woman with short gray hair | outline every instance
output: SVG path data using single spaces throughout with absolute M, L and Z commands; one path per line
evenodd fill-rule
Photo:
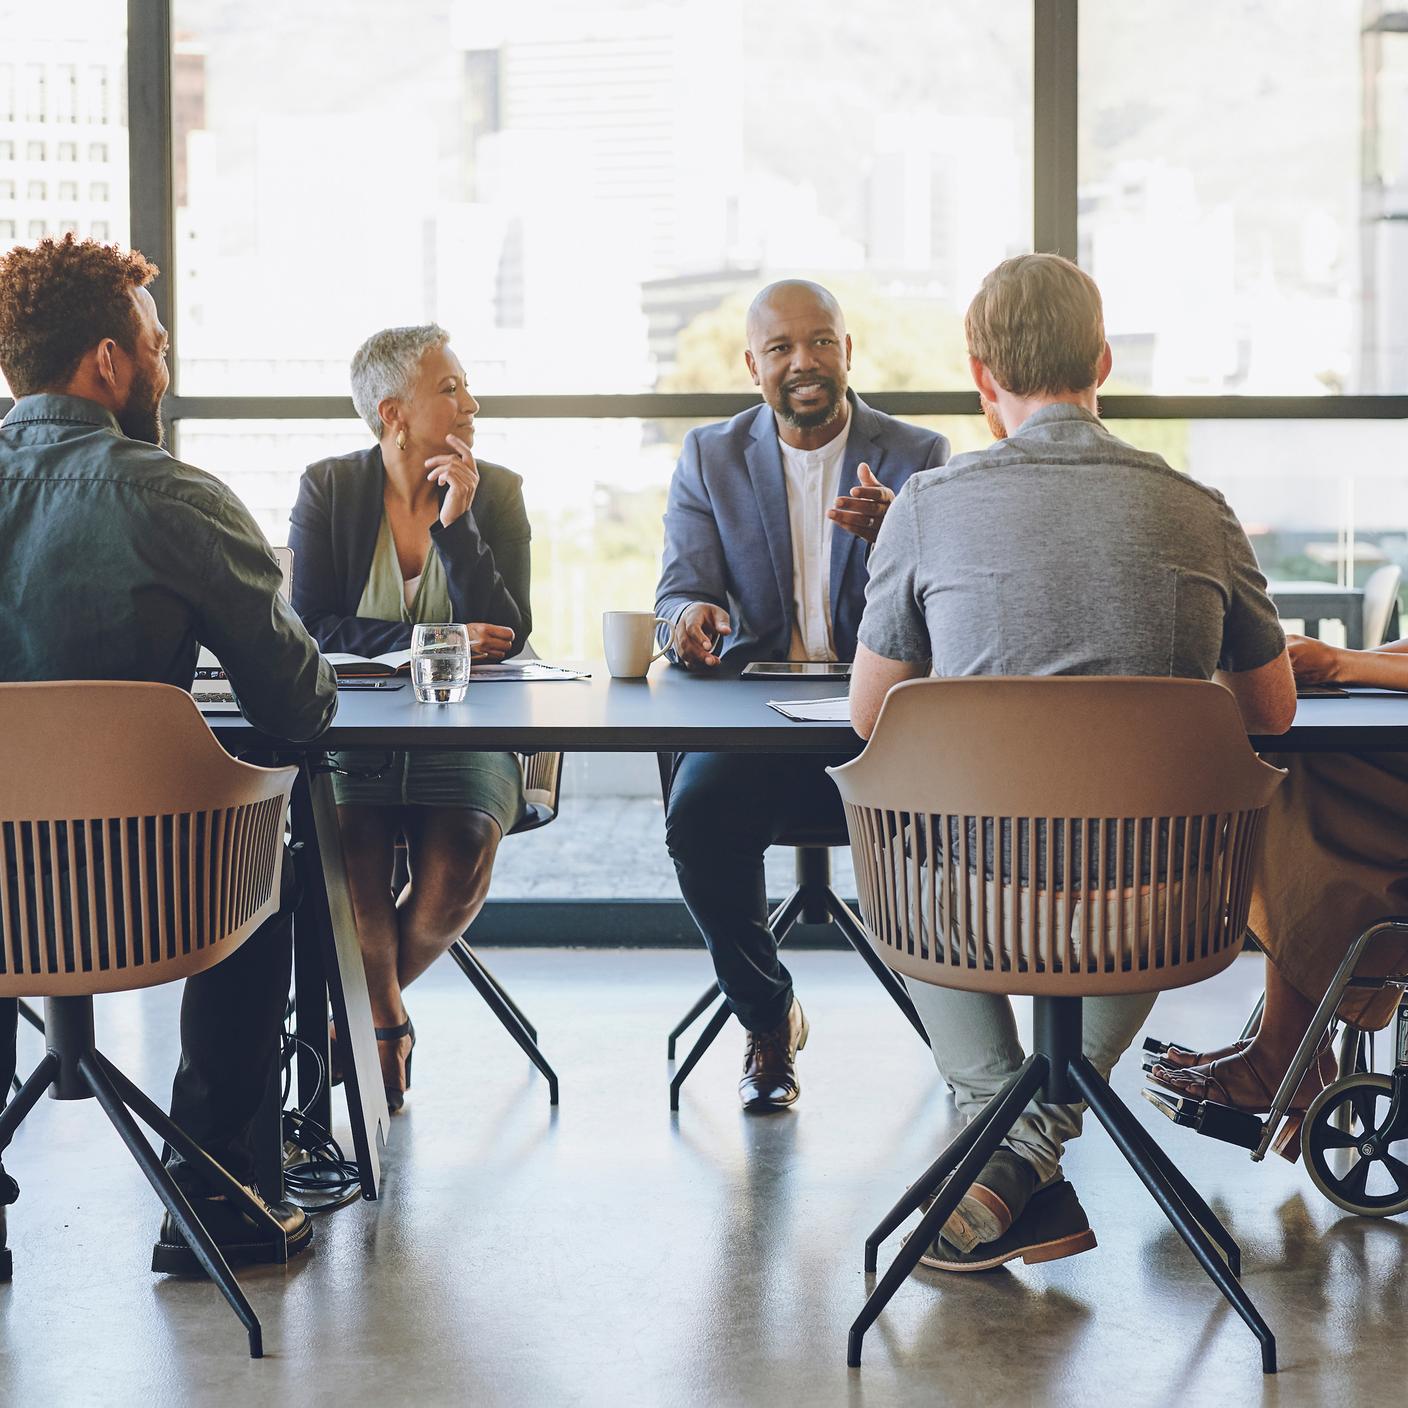
M 415 622 L 466 622 L 475 659 L 498 661 L 523 649 L 529 634 L 530 533 L 519 475 L 473 456 L 475 402 L 444 328 L 429 324 L 385 329 L 368 338 L 352 359 L 353 404 L 377 441 L 370 448 L 309 465 L 300 484 L 289 540 L 294 552 L 293 604 L 322 650 L 370 657 L 409 648 Z M 409 1086 L 415 1034 L 401 996 L 403 989 L 464 933 L 483 905 L 499 841 L 515 826 L 524 806 L 521 771 L 512 753 L 394 753 L 342 753 L 334 788 L 388 1105 L 399 1110 Z M 404 836 L 411 880 L 397 897 L 390 892 L 395 846 Z

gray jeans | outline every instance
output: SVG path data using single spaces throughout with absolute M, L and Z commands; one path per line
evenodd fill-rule
M 965 1121 L 971 1121 L 1008 1081 L 1026 1057 L 1018 1038 L 1011 999 L 1001 995 L 946 988 L 908 979 L 907 987 L 930 1038 L 936 1066 L 953 1088 L 958 1111 Z M 1157 993 L 1084 999 L 1083 1006 L 1083 1052 L 1105 1079 L 1138 1033 L 1153 1006 Z M 1033 1167 L 1043 1185 L 1058 1176 L 1064 1143 L 1080 1134 L 1083 1104 L 1065 1105 L 1048 1104 L 1032 1100 L 1006 1139 L 1006 1145 Z

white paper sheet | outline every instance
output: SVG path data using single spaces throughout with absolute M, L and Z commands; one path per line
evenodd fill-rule
M 590 678 L 590 673 L 534 660 L 518 662 L 510 661 L 471 665 L 470 682 L 517 681 L 581 680 Z
M 850 716 L 848 694 L 820 699 L 785 701 L 769 700 L 769 706 L 789 719 L 796 721 L 831 722 L 849 722 Z

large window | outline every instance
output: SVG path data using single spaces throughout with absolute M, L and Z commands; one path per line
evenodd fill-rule
M 68 0 L 62 5 L 41 5 L 32 0 L 0 0 L 0 199 L 0 252 L 22 239 L 29 242 L 71 231 L 79 236 L 127 241 L 129 234 L 126 114 L 122 103 L 101 112 L 86 112 L 75 98 L 81 75 L 99 75 L 119 93 L 126 91 L 126 6 L 109 0 Z M 88 161 L 77 162 L 78 150 L 86 150 Z M 1 376 L 0 391 L 8 392 Z
M 966 388 L 959 317 L 973 285 L 991 261 L 1030 246 L 1031 23 L 1024 5 L 953 0 L 917 10 L 899 0 L 859 7 L 842 0 L 745 5 L 739 0 L 623 0 L 589 7 L 563 0 L 498 5 L 410 0 L 389 12 L 382 0 L 268 7 L 253 24 L 249 7 L 220 0 L 174 0 L 178 375 L 185 395 L 344 393 L 349 353 L 376 327 L 436 319 L 453 331 L 477 393 L 718 391 L 749 388 L 739 353 L 742 305 L 769 277 L 801 271 L 842 285 L 855 320 L 904 325 L 902 345 L 863 339 L 863 387 Z
M 1400 324 L 1391 347 L 1379 346 L 1375 290 L 1408 277 L 1408 244 L 1359 239 L 1375 183 L 1361 176 L 1361 149 L 1373 136 L 1361 97 L 1363 0 L 1084 0 L 1080 8 L 1079 123 L 1079 255 L 1103 289 L 1119 389 L 1165 393 L 1310 395 L 1366 391 L 1408 391 L 1408 360 L 1395 350 L 1408 335 Z

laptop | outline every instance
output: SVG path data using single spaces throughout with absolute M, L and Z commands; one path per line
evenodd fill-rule
M 238 715 L 241 711 L 218 659 L 203 645 L 200 650 L 191 692 L 202 714 L 215 715 Z M 291 600 L 291 589 L 293 566 L 293 551 L 286 547 L 274 547 L 273 552 L 281 572 L 280 594 L 287 601 Z

